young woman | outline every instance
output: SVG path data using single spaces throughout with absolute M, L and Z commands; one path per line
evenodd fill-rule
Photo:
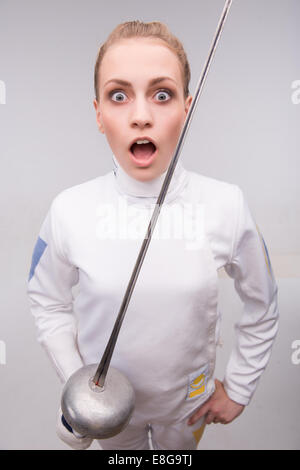
M 179 160 L 174 174 L 118 339 L 111 363 L 129 378 L 136 392 L 136 406 L 129 425 L 115 437 L 99 441 L 102 449 L 147 449 L 149 428 L 154 449 L 196 449 L 206 423 L 229 423 L 241 413 L 252 397 L 260 377 L 268 362 L 278 323 L 277 288 L 265 245 L 239 187 L 185 170 Z M 95 108 L 98 127 L 107 139 L 113 154 L 114 169 L 110 173 L 64 191 L 56 197 L 43 224 L 34 252 L 29 284 L 29 296 L 38 331 L 38 339 L 45 348 L 63 382 L 83 364 L 99 363 L 109 337 L 151 215 L 192 99 L 189 93 L 190 68 L 183 47 L 163 23 L 125 22 L 115 28 L 99 51 L 95 68 Z M 222 383 L 213 377 L 220 319 L 218 308 L 218 269 L 223 267 L 234 280 L 236 291 L 244 303 L 244 310 L 236 330 L 236 339 Z M 59 412 L 58 435 L 73 448 L 88 448 L 91 439 L 74 434 Z M 81 288 L 73 303 L 72 288 L 77 282 Z

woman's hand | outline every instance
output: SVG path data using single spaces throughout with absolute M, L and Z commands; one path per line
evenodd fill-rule
M 56 430 L 58 436 L 61 440 L 72 448 L 76 450 L 84 450 L 88 448 L 92 443 L 93 439 L 86 437 L 80 435 L 73 430 L 68 424 L 63 417 L 61 407 L 58 413 L 57 421 Z
M 188 421 L 189 426 L 193 424 L 202 417 L 206 414 L 205 422 L 206 424 L 217 423 L 227 424 L 231 422 L 243 412 L 244 406 L 237 403 L 229 398 L 224 388 L 223 384 L 219 380 L 215 379 L 215 390 L 211 397 L 192 415 Z

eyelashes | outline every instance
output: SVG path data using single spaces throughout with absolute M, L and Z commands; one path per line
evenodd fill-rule
M 161 94 L 168 94 L 169 96 L 169 98 L 165 100 L 160 100 L 160 99 L 157 101 L 169 101 L 171 98 L 173 96 L 171 91 L 170 90 L 166 90 L 162 89 L 164 90 L 159 90 L 156 94 L 156 95 Z
M 121 103 L 125 102 L 125 101 L 127 97 L 126 93 L 122 90 L 111 90 L 113 91 L 109 92 L 109 97 L 112 101 Z M 157 99 L 157 101 L 162 103 L 164 102 L 168 102 L 173 96 L 174 95 L 172 91 L 168 89 L 161 89 L 156 92 L 154 96 L 160 95 L 162 97 Z M 165 98 L 167 94 L 169 96 L 165 99 L 160 99 L 165 96 Z
M 113 100 L 111 101 L 122 102 L 124 101 L 124 99 L 119 99 L 123 97 L 121 96 L 125 96 L 126 97 L 125 93 L 121 91 L 115 90 L 117 91 L 113 91 L 109 93 L 109 97 Z M 114 100 L 114 98 L 115 94 L 116 96 Z

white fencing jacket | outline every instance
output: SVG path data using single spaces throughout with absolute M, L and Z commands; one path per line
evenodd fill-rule
M 172 422 L 185 418 L 203 403 L 214 391 L 213 375 L 220 322 L 218 304 L 218 270 L 223 267 L 234 282 L 235 288 L 243 303 L 243 312 L 236 326 L 236 339 L 226 369 L 223 383 L 228 396 L 239 404 L 248 405 L 259 379 L 269 360 L 278 325 L 277 288 L 265 243 L 253 219 L 239 187 L 185 170 L 179 161 L 176 168 L 125 317 L 110 364 L 122 371 L 132 383 L 136 392 L 136 405 L 133 421 Z M 140 182 L 127 175 L 113 157 L 115 165 L 114 171 L 61 192 L 54 200 L 43 224 L 33 254 L 28 287 L 31 309 L 37 328 L 38 341 L 45 347 L 63 383 L 76 370 L 84 364 L 99 363 L 109 338 L 164 178 L 165 174 L 149 182 Z M 79 289 L 75 294 L 73 288 L 77 283 Z

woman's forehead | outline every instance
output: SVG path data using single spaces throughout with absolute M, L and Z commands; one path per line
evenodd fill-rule
M 164 75 L 169 76 L 181 85 L 181 69 L 179 61 L 175 53 L 161 40 L 157 38 L 131 38 L 129 39 L 123 39 L 110 46 L 103 58 L 101 66 L 101 78 L 103 83 L 112 78 L 122 78 L 133 76 L 159 76 Z M 121 77 L 120 74 L 124 75 Z

